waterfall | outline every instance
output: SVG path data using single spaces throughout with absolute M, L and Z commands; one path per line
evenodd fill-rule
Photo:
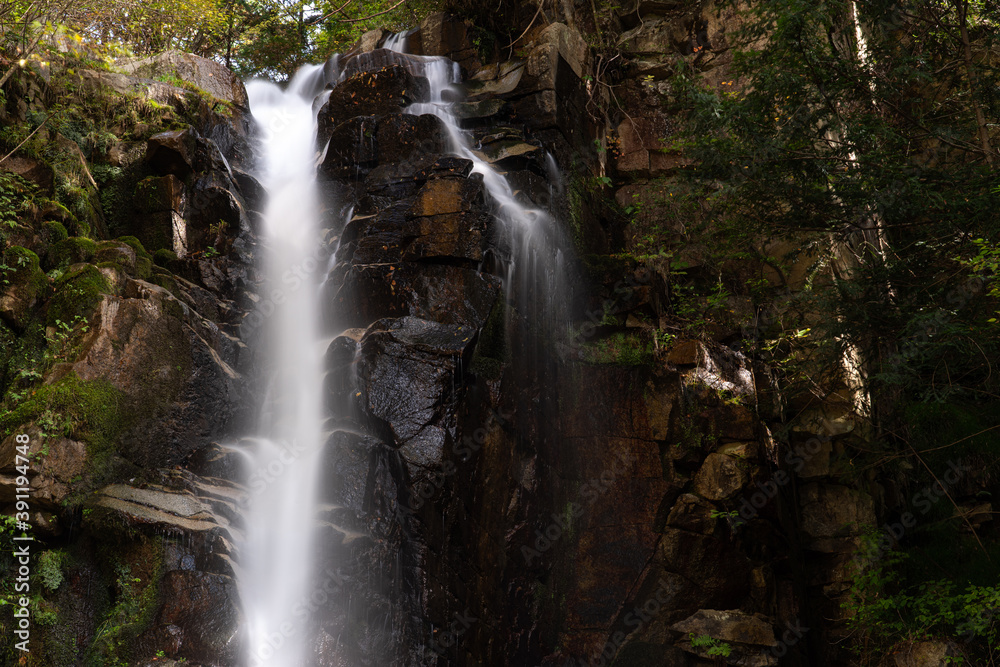
M 322 278 L 330 274 L 334 257 L 322 244 L 321 203 L 316 182 L 317 111 L 328 95 L 324 87 L 343 78 L 338 57 L 322 66 L 303 67 L 285 89 L 267 82 L 252 82 L 247 86 L 251 109 L 260 131 L 259 179 L 269 194 L 261 228 L 262 268 L 266 277 L 260 297 L 271 305 L 260 334 L 266 381 L 256 432 L 245 452 L 251 461 L 245 541 L 240 546 L 239 586 L 245 615 L 247 667 L 301 667 L 311 662 L 310 650 L 317 627 L 311 626 L 309 596 L 316 584 L 317 514 L 324 511 L 320 474 L 328 426 L 324 405 L 325 381 L 343 384 L 338 378 L 324 378 L 324 351 L 330 340 L 321 325 Z M 502 280 L 509 303 L 533 331 L 525 337 L 535 347 L 521 351 L 521 365 L 534 368 L 534 358 L 568 320 L 569 306 L 566 259 L 568 244 L 550 214 L 513 189 L 502 173 L 475 152 L 469 134 L 460 127 L 454 109 L 460 75 L 458 66 L 446 58 L 406 55 L 416 74 L 429 80 L 430 100 L 409 106 L 406 113 L 437 115 L 447 129 L 451 152 L 472 162 L 474 173 L 480 174 L 507 240 L 500 242 Z M 561 187 L 558 167 L 550 155 L 543 166 L 553 193 Z M 397 52 L 405 50 L 407 33 L 392 36 L 387 45 Z
M 326 83 L 321 66 L 301 69 L 285 90 L 267 82 L 252 82 L 247 86 L 252 112 L 261 133 L 261 155 L 258 177 L 269 194 L 261 228 L 262 266 L 267 280 L 261 294 L 273 305 L 261 333 L 267 377 L 266 394 L 250 454 L 252 458 L 245 544 L 241 545 L 240 593 L 246 617 L 247 647 L 246 666 L 300 667 L 307 662 L 305 650 L 310 635 L 305 605 L 309 598 L 318 474 L 323 435 L 321 340 L 318 319 L 318 278 L 326 261 L 318 256 L 320 204 L 315 179 L 316 98 Z
M 473 162 L 473 172 L 482 175 L 485 188 L 496 206 L 497 217 L 506 231 L 510 255 L 504 275 L 504 290 L 511 305 L 518 309 L 535 332 L 531 337 L 539 344 L 551 343 L 563 336 L 571 315 L 570 261 L 568 256 L 571 245 L 561 228 L 548 211 L 537 206 L 515 191 L 503 174 L 473 150 L 470 134 L 461 128 L 454 109 L 454 100 L 460 99 L 461 72 L 458 64 L 444 57 L 406 55 L 413 61 L 415 70 L 429 81 L 430 99 L 425 103 L 413 103 L 405 110 L 412 115 L 433 114 L 442 120 L 448 132 L 453 154 Z M 561 188 L 561 177 L 552 155 L 546 155 L 546 169 L 552 191 Z M 408 33 L 398 33 L 386 40 L 385 48 L 404 54 Z

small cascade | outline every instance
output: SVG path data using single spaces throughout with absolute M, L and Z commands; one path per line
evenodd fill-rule
M 461 82 L 461 72 L 458 64 L 444 57 L 408 55 L 419 75 L 425 77 L 431 86 L 429 102 L 411 104 L 406 111 L 413 115 L 433 114 L 442 120 L 448 131 L 453 153 L 473 162 L 473 172 L 482 175 L 485 187 L 496 207 L 496 213 L 508 235 L 509 256 L 504 277 L 504 290 L 511 305 L 516 308 L 535 331 L 534 338 L 541 344 L 553 342 L 565 333 L 564 328 L 570 320 L 572 299 L 571 294 L 569 252 L 571 244 L 560 226 L 550 213 L 517 193 L 502 173 L 473 150 L 470 134 L 461 128 L 454 110 L 454 102 L 462 97 L 458 86 Z M 553 157 L 548 155 L 545 162 L 551 189 L 555 192 L 561 187 L 562 177 Z M 387 40 L 384 48 L 405 54 L 406 33 L 397 33 Z
M 316 100 L 326 85 L 322 66 L 301 69 L 285 91 L 271 83 L 253 82 L 247 85 L 251 108 L 260 130 L 262 155 L 258 177 L 269 193 L 262 229 L 266 283 L 263 290 L 275 306 L 262 332 L 265 365 L 270 370 L 254 446 L 248 453 L 252 459 L 245 543 L 242 547 L 240 590 L 246 616 L 248 667 L 300 667 L 306 662 L 305 651 L 310 632 L 302 609 L 310 594 L 313 542 L 319 463 L 323 441 L 322 371 L 315 351 L 321 336 L 317 318 L 319 223 L 320 204 L 315 181 Z

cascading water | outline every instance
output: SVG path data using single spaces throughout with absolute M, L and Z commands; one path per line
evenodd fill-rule
M 504 288 L 509 300 L 535 329 L 534 339 L 551 343 L 563 333 L 560 329 L 568 324 L 571 308 L 568 249 L 571 247 L 562 230 L 548 211 L 522 199 L 503 175 L 471 147 L 469 134 L 461 128 L 454 110 L 454 101 L 460 97 L 461 74 L 458 64 L 444 57 L 406 55 L 415 65 L 414 69 L 429 81 L 430 97 L 428 102 L 411 104 L 406 110 L 410 115 L 433 114 L 442 120 L 448 132 L 452 150 L 457 156 L 473 161 L 473 173 L 482 174 L 485 187 L 497 209 L 497 215 L 507 231 L 510 255 L 504 277 Z M 408 33 L 398 33 L 387 39 L 384 48 L 405 54 Z M 545 162 L 551 187 L 559 188 L 558 169 L 550 154 Z
M 315 529 L 312 509 L 316 506 L 317 475 L 322 446 L 322 366 L 318 363 L 320 339 L 317 289 L 320 203 L 315 180 L 316 97 L 326 84 L 321 66 L 301 69 L 285 90 L 264 81 L 247 85 L 251 109 L 261 131 L 260 179 L 269 194 L 262 227 L 266 281 L 263 293 L 274 307 L 262 332 L 266 366 L 270 371 L 254 447 L 249 452 L 252 462 L 246 536 L 241 552 L 240 591 L 246 617 L 248 666 L 300 667 L 304 664 L 308 632 L 303 608 L 310 592 L 312 539 Z
M 270 83 L 252 82 L 248 87 L 252 112 L 261 130 L 260 180 L 269 195 L 262 226 L 263 268 L 267 277 L 261 293 L 273 307 L 261 335 L 268 373 L 265 398 L 254 443 L 246 452 L 252 461 L 245 539 L 240 549 L 240 590 L 246 617 L 247 667 L 301 667 L 311 661 L 307 652 L 313 638 L 307 612 L 313 577 L 317 511 L 322 511 L 319 474 L 326 437 L 324 403 L 323 351 L 325 347 L 320 320 L 322 286 L 318 278 L 330 274 L 333 255 L 327 256 L 321 241 L 321 206 L 316 181 L 317 102 L 323 102 L 325 84 L 340 81 L 339 61 L 335 56 L 324 66 L 303 68 L 284 90 Z M 526 337 L 541 353 L 545 337 L 556 335 L 569 318 L 566 242 L 551 215 L 514 190 L 503 174 L 472 148 L 469 134 L 460 127 L 453 108 L 460 76 L 458 66 L 446 58 L 406 55 L 415 73 L 429 81 L 430 100 L 409 106 L 409 114 L 434 114 L 445 124 L 453 154 L 472 161 L 474 172 L 480 174 L 507 236 L 504 254 L 504 287 L 510 303 L 534 332 Z M 407 33 L 392 36 L 385 46 L 401 54 L 405 48 Z M 550 156 L 545 166 L 551 187 L 558 187 L 558 170 Z M 524 350 L 523 367 L 535 368 L 532 350 Z

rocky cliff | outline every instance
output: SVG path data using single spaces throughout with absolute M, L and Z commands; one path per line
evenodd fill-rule
M 408 37 L 411 54 L 450 57 L 463 69 L 464 95 L 454 107 L 479 156 L 505 175 L 521 200 L 550 210 L 574 243 L 578 301 L 559 341 L 540 336 L 523 299 L 505 289 L 512 242 L 472 161 L 454 156 L 441 118 L 403 113 L 429 93 L 417 59 L 384 49 L 388 33 L 370 32 L 336 64 L 329 101 L 319 111 L 319 177 L 325 198 L 325 248 L 337 261 L 323 286 L 324 318 L 339 334 L 324 355 L 326 404 L 340 421 L 325 448 L 318 592 L 306 604 L 314 665 L 851 665 L 850 641 L 843 610 L 864 532 L 890 512 L 884 486 L 850 469 L 849 447 L 865 441 L 851 380 L 837 375 L 807 396 L 784 393 L 769 365 L 745 353 L 755 306 L 747 295 L 713 299 L 706 237 L 695 241 L 685 228 L 698 214 L 665 196 L 688 159 L 666 142 L 683 122 L 670 81 L 679 66 L 714 88 L 733 85 L 728 34 L 739 21 L 734 9 L 640 1 L 628 11 L 609 13 L 543 4 L 515 48 L 499 53 L 477 49 L 471 23 L 451 15 L 432 14 Z M 241 83 L 222 67 L 182 53 L 106 69 L 67 59 L 56 71 L 16 78 L 1 117 L 17 150 L 0 163 L 5 215 L 0 335 L 3 339 L 0 505 L 13 510 L 18 482 L 17 435 L 29 435 L 31 516 L 39 557 L 30 602 L 36 625 L 30 665 L 236 665 L 243 641 L 235 582 L 245 495 L 272 471 L 247 470 L 237 450 L 255 404 L 255 339 L 270 310 L 255 269 L 257 213 L 266 194 L 253 177 L 254 130 Z M 807 262 L 794 263 L 787 275 L 754 258 L 727 265 L 727 281 L 758 280 L 784 295 L 803 288 Z M 913 643 L 907 665 L 931 665 L 945 643 Z M 963 472 L 955 494 L 967 501 L 988 483 Z M 655 254 L 644 242 L 653 227 L 668 245 Z M 48 121 L 60 101 L 77 110 Z

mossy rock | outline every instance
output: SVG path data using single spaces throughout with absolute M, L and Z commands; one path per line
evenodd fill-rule
M 153 256 L 148 253 L 139 239 L 134 236 L 119 236 L 116 241 L 129 245 L 135 252 L 135 261 L 134 276 L 142 280 L 148 280 L 151 276 L 153 264 Z
M 72 372 L 52 384 L 41 386 L 14 409 L 0 415 L 0 438 L 6 438 L 26 424 L 39 422 L 43 414 L 48 413 L 57 416 L 44 421 L 63 429 L 58 432 L 45 432 L 46 437 L 70 437 L 100 448 L 113 448 L 118 437 L 125 427 L 124 394 L 105 379 L 85 381 Z
M 112 241 L 105 241 L 98 243 L 95 255 L 95 261 L 100 265 L 106 262 L 110 262 L 116 264 L 127 274 L 131 275 L 135 274 L 137 253 L 133 247 L 126 243 L 114 240 Z
M 85 237 L 69 237 L 50 246 L 46 258 L 46 266 L 49 270 L 57 268 L 67 267 L 71 265 L 92 260 L 97 250 L 97 243 Z
M 89 318 L 105 294 L 111 293 L 111 288 L 106 278 L 97 267 L 91 264 L 72 265 L 56 284 L 56 293 L 49 303 L 47 317 L 47 325 L 56 327 L 56 322 L 72 323 L 78 317 Z
M 74 217 L 70 227 L 76 236 L 86 236 L 91 234 L 93 229 L 103 230 L 104 224 L 103 214 L 101 210 L 99 192 L 90 188 L 67 186 L 60 189 L 60 198 L 64 201 L 66 206 Z
M 8 286 L 28 287 L 38 290 L 44 287 L 46 280 L 44 274 L 41 270 L 39 258 L 35 252 L 20 246 L 11 246 L 3 252 L 3 263 L 6 267 L 3 272 L 3 279 Z
M 68 232 L 66 228 L 61 222 L 53 221 L 47 221 L 43 223 L 43 229 L 47 237 L 48 243 L 53 244 L 68 239 Z
M 32 250 L 18 246 L 11 246 L 4 251 L 3 258 L 2 282 L 0 288 L 0 317 L 17 329 L 21 329 L 26 325 L 35 304 L 44 293 L 48 284 L 45 274 L 41 271 L 39 258 Z
M 157 267 L 149 278 L 149 282 L 165 289 L 177 298 L 181 291 L 174 276 L 169 272 Z
M 166 267 L 172 262 L 178 261 L 178 256 L 173 251 L 162 248 L 155 251 L 153 258 L 154 261 L 157 266 Z
M 57 221 L 65 225 L 71 225 L 76 222 L 76 218 L 65 206 L 58 202 L 53 200 L 47 200 L 42 204 L 41 211 L 42 217 L 47 220 Z
M 148 259 L 153 259 L 152 255 L 146 250 L 140 240 L 134 236 L 125 235 L 127 236 L 119 236 L 116 241 L 127 244 L 135 250 L 137 257 L 144 257 Z

